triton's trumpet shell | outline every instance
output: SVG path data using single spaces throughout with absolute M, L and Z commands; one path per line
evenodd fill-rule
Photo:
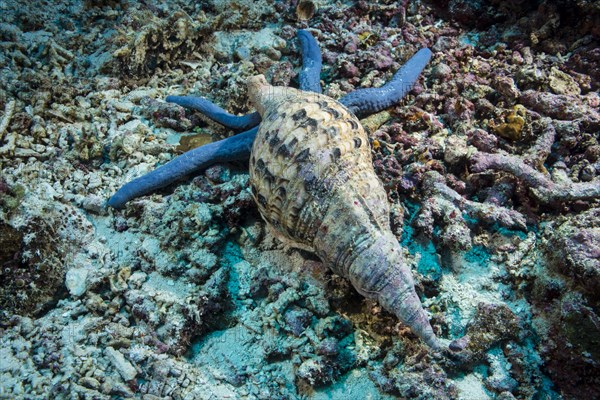
M 312 250 L 336 273 L 350 280 L 354 287 L 366 297 L 377 300 L 383 307 L 394 314 L 433 348 L 440 347 L 416 292 L 410 270 L 403 261 L 402 250 L 389 225 L 389 207 L 385 190 L 374 171 L 367 136 L 357 118 L 340 103 L 324 95 L 283 87 L 269 86 L 263 75 L 251 77 L 248 83 L 250 97 L 261 115 L 262 121 L 252 149 L 250 161 L 250 180 L 252 193 L 262 216 L 278 235 Z

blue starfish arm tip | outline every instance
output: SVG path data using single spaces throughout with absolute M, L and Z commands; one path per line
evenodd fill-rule
M 302 68 L 299 74 L 299 85 L 301 90 L 321 93 L 322 89 L 320 83 L 320 74 L 322 66 L 322 59 L 320 49 L 314 37 L 307 30 L 298 30 L 297 35 L 301 45 L 302 61 Z
M 241 116 L 237 116 L 229 113 L 222 108 L 202 97 L 188 96 L 167 96 L 165 101 L 177 104 L 183 107 L 194 109 L 198 111 L 214 121 L 224 126 L 237 131 L 241 131 L 250 129 L 258 125 L 261 120 L 260 115 L 256 112 Z
M 416 53 L 396 72 L 391 80 L 384 85 L 378 88 L 374 88 L 360 89 L 343 96 L 339 101 L 356 114 L 361 115 L 375 113 L 391 106 L 401 100 L 413 87 L 422 71 L 425 67 L 431 58 L 432 54 L 431 50 L 427 48 L 423 48 Z
M 130 200 L 153 192 L 174 182 L 188 175 L 218 162 L 223 162 L 248 159 L 250 155 L 251 149 L 258 127 L 252 129 L 234 136 L 193 149 L 177 157 L 155 170 L 124 185 L 108 200 L 107 205 L 116 209 L 120 209 Z

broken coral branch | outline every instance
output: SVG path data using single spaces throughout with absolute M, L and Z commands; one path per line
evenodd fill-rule
M 541 135 L 539 135 L 534 144 L 523 156 L 523 159 L 525 163 L 535 168 L 543 165 L 543 164 L 550 154 L 552 146 L 555 140 L 556 135 L 556 131 L 551 119 L 549 118 L 544 118 L 539 122 L 546 125 Z
M 433 226 L 433 218 L 442 216 L 446 225 L 442 234 L 442 239 L 444 243 L 450 244 L 461 249 L 467 249 L 471 247 L 470 235 L 464 215 L 475 220 L 492 224 L 497 223 L 508 228 L 526 229 L 526 218 L 516 211 L 491 203 L 481 203 L 468 200 L 446 185 L 444 178 L 438 173 L 434 171 L 428 171 L 425 176 L 423 186 L 427 199 L 424 203 L 419 218 L 415 224 L 426 231 Z
M 1 121 L 0 122 L 0 140 L 3 139 L 5 133 L 7 129 L 14 112 L 16 102 L 14 101 L 16 100 L 12 100 L 5 104 L 5 111 Z
M 597 181 L 581 183 L 575 183 L 570 181 L 563 183 L 556 183 L 550 180 L 547 176 L 533 168 L 520 158 L 516 156 L 478 152 L 471 156 L 472 163 L 472 170 L 475 172 L 483 172 L 489 170 L 503 171 L 511 174 L 518 178 L 528 185 L 532 193 L 541 203 L 548 204 L 559 202 L 582 200 L 588 200 L 600 197 L 600 183 Z

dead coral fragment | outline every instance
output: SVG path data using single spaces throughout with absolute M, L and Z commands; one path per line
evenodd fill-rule
M 525 109 L 521 106 L 516 106 L 507 113 L 504 117 L 505 122 L 501 123 L 497 125 L 492 125 L 494 132 L 503 138 L 512 141 L 519 141 L 522 137 L 522 132 L 526 122 L 525 117 Z
M 15 100 L 12 100 L 7 103 L 6 102 L 4 114 L 1 121 L 0 122 L 0 140 L 4 138 L 4 135 L 7 129 L 11 119 L 14 112 L 15 107 L 16 103 Z
M 504 154 L 495 154 L 484 152 L 476 152 L 471 158 L 473 172 L 483 172 L 489 170 L 503 171 L 509 173 L 522 180 L 529 188 L 538 201 L 545 204 L 550 204 L 560 202 L 580 200 L 590 200 L 600 197 L 600 185 L 597 181 L 578 183 L 574 183 L 566 176 L 561 176 L 560 181 L 553 181 L 546 175 L 535 168 L 545 171 L 543 165 L 551 151 L 551 147 L 555 140 L 556 132 L 551 119 L 545 118 L 539 121 L 545 125 L 544 130 L 536 140 L 535 144 L 521 157 Z
M 454 350 L 461 350 L 461 355 L 467 363 L 476 363 L 482 360 L 488 350 L 492 347 L 503 341 L 512 339 L 516 339 L 520 328 L 520 323 L 518 317 L 513 313 L 509 307 L 503 304 L 491 304 L 479 303 L 475 315 L 468 325 L 466 335 L 459 339 L 453 342 Z
M 481 172 L 489 170 L 495 170 L 507 172 L 522 180 L 529 187 L 531 192 L 540 203 L 549 204 L 560 202 L 580 200 L 590 200 L 600 197 L 600 184 L 597 182 L 591 182 L 579 183 L 569 182 L 555 183 L 542 173 L 535 170 L 518 157 L 510 155 L 494 154 L 479 152 L 472 156 L 471 160 L 473 161 L 472 170 L 476 172 Z
M 456 249 L 465 250 L 471 248 L 470 230 L 465 219 L 465 214 L 471 218 L 491 224 L 496 223 L 508 228 L 526 229 L 525 217 L 516 211 L 490 203 L 480 203 L 468 200 L 446 185 L 443 177 L 435 171 L 430 171 L 425 174 L 424 187 L 427 198 L 416 222 L 417 226 L 425 230 L 428 234 L 432 234 L 435 219 L 442 219 L 445 225 L 442 235 L 442 240 L 444 244 Z
M 544 162 L 550 154 L 552 146 L 555 140 L 556 135 L 556 131 L 551 119 L 549 118 L 544 118 L 539 121 L 541 124 L 545 124 L 543 130 L 536 139 L 534 145 L 523 155 L 523 159 L 526 164 L 541 170 L 545 170 L 543 166 Z
M 73 153 L 68 155 L 68 157 L 74 157 L 84 162 L 88 162 L 94 159 L 99 159 L 102 155 L 104 150 L 101 141 L 101 134 L 97 126 L 92 124 L 84 124 L 79 131 L 73 132 L 69 132 L 69 138 L 72 138 L 73 142 Z
M 185 14 L 177 11 L 170 19 L 144 26 L 140 32 L 135 32 L 134 36 L 130 37 L 128 44 L 115 51 L 112 55 L 120 62 L 114 73 L 124 73 L 134 76 L 143 76 L 150 75 L 154 70 L 168 65 L 173 62 L 188 58 L 198 47 L 202 38 L 209 35 L 202 27 Z
M 591 108 L 583 104 L 579 96 L 567 95 L 560 95 L 544 92 L 540 92 L 532 90 L 527 90 L 520 96 L 519 101 L 527 108 L 546 115 L 554 119 L 565 120 L 574 120 L 579 118 L 588 119 L 598 119 L 598 113 Z
M 6 133 L 8 129 L 11 119 L 13 116 L 15 108 L 15 101 L 13 100 L 6 104 L 4 114 L 0 123 L 0 144 L 4 143 L 0 147 L 0 155 L 4 155 L 13 152 L 15 148 L 16 142 L 16 134 L 12 133 L 7 135 Z

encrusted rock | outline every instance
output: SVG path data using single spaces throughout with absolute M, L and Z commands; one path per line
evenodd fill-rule
M 122 353 L 116 350 L 112 347 L 108 347 L 105 349 L 105 353 L 108 358 L 124 380 L 127 382 L 132 381 L 137 375 L 137 371 L 129 361 L 125 359 Z
M 85 268 L 71 268 L 67 273 L 65 279 L 65 284 L 67 288 L 72 296 L 78 297 L 84 294 L 87 289 L 88 284 L 87 280 L 88 274 L 88 270 Z

